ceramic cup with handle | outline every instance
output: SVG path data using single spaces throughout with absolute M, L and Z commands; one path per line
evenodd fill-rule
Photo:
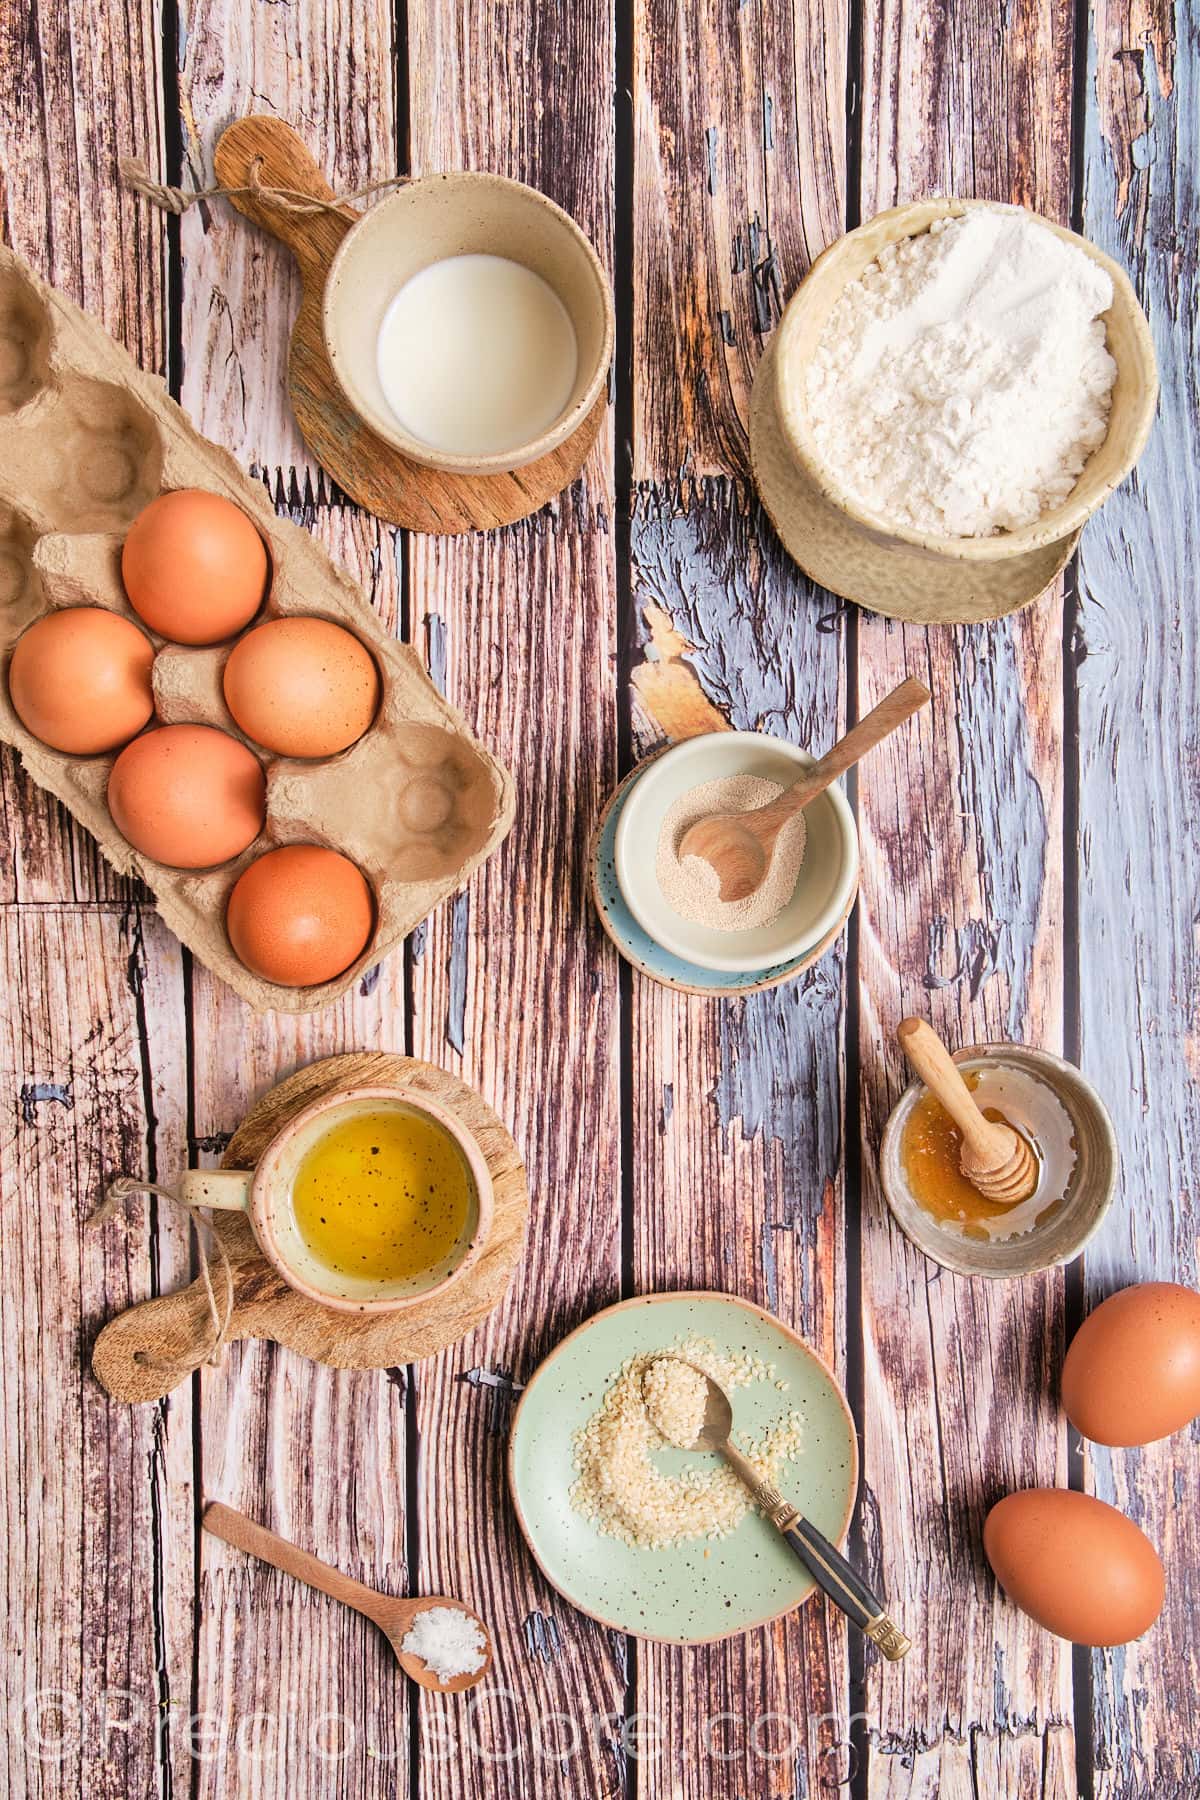
M 449 1111 L 417 1089 L 381 1086 L 355 1088 L 321 1098 L 291 1119 L 266 1147 L 254 1170 L 187 1170 L 181 1182 L 180 1197 L 189 1205 L 244 1211 L 264 1257 L 292 1288 L 324 1307 L 356 1314 L 396 1311 L 443 1291 L 477 1261 L 487 1240 L 493 1216 L 493 1188 L 487 1164 L 478 1144 Z M 333 1270 L 314 1253 L 300 1231 L 293 1205 L 293 1188 L 302 1160 L 336 1124 L 367 1111 L 416 1116 L 435 1125 L 451 1141 L 463 1163 L 469 1195 L 466 1220 L 451 1250 L 420 1275 L 397 1278 L 358 1277 Z
M 606 387 L 615 337 L 614 309 L 608 280 L 593 246 L 568 214 L 538 191 L 522 183 L 487 173 L 457 172 L 421 177 L 370 209 L 347 234 L 332 263 L 323 297 L 323 335 L 334 375 L 354 409 L 378 436 L 421 465 L 466 476 L 509 473 L 552 453 L 583 424 Z M 534 437 L 497 453 L 465 454 L 436 447 L 407 430 L 386 399 L 376 356 L 382 320 L 400 289 L 420 271 L 453 257 L 495 256 L 523 265 L 545 281 L 565 308 L 576 338 L 577 368 L 571 391 L 559 416 Z

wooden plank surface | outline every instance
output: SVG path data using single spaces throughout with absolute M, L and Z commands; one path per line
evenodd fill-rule
M 85 1369 L 92 1337 L 112 1311 L 188 1280 L 190 1253 L 186 1229 L 151 1202 L 99 1230 L 85 1224 L 109 1178 L 126 1166 L 154 1173 L 181 1164 L 187 1152 L 183 959 L 178 943 L 60 807 L 26 779 L 7 750 L 0 769 L 0 927 L 6 948 L 0 1014 L 6 1106 L 0 1140 L 4 1228 L 0 1231 L 8 1435 L 4 1477 L 6 1729 L 3 1788 L 12 1795 L 157 1793 L 188 1774 L 190 1763 L 176 1720 L 187 1711 L 193 1655 L 193 1431 L 188 1397 L 120 1416 L 107 1407 Z M 160 219 L 141 226 L 134 257 L 136 206 L 115 180 L 117 149 L 155 156 L 162 80 L 156 8 L 130 0 L 116 7 L 0 7 L 0 220 L 5 238 L 43 274 L 102 319 L 147 368 L 164 369 L 168 332 L 166 231 Z
M 1111 1106 L 1123 1160 L 1121 1199 L 1084 1266 L 1087 1305 L 1135 1279 L 1173 1279 L 1199 1287 L 1200 1196 L 1194 1148 L 1200 1126 L 1196 897 L 1200 887 L 1200 847 L 1196 831 L 1196 749 L 1200 728 L 1200 654 L 1194 573 L 1200 496 L 1195 169 L 1200 151 L 1200 19 L 1192 8 L 1096 7 L 1088 49 L 1084 230 L 1129 269 L 1151 322 L 1163 384 L 1157 422 L 1134 481 L 1124 486 L 1089 527 L 1081 547 L 1076 655 L 1079 733 L 1079 1055 Z M 1200 1791 L 1200 1655 L 1196 1634 L 1195 1572 L 1200 1558 L 1200 1518 L 1188 1497 L 1200 1490 L 1200 1447 L 1194 1430 L 1138 1452 L 1088 1451 L 1086 1486 L 1136 1518 L 1162 1553 L 1169 1583 L 1165 1614 L 1156 1630 L 1124 1651 L 1092 1657 L 1094 1792 L 1105 1799 L 1181 1800 Z
M 462 900 L 433 916 L 413 971 L 413 1047 L 473 1082 L 508 1121 L 528 1163 L 532 1204 L 529 1249 L 508 1304 L 456 1348 L 415 1372 L 421 1584 L 428 1590 L 463 1594 L 495 1624 L 497 1683 L 481 1692 L 468 1724 L 459 1705 L 426 1695 L 421 1703 L 421 1794 L 522 1798 L 569 1778 L 568 1792 L 605 1797 L 623 1788 L 624 1656 L 604 1630 L 567 1607 L 531 1563 L 504 1495 L 504 1459 L 510 1406 L 503 1383 L 528 1379 L 542 1355 L 591 1311 L 620 1297 L 621 1204 L 616 961 L 590 910 L 586 854 L 592 823 L 616 777 L 613 438 L 606 423 L 581 485 L 534 519 L 485 537 L 413 540 L 408 564 L 414 637 L 437 651 L 438 674 L 477 732 L 512 768 L 518 791 L 514 831 Z M 409 3 L 409 97 L 413 172 L 466 166 L 534 182 L 574 216 L 612 267 L 614 43 L 609 8 L 599 0 L 559 9 L 517 0 L 498 10 L 481 0 Z M 474 1754 L 435 1755 L 439 1740 L 463 1747 L 468 1729 Z
M 224 1795 L 235 1778 L 247 1795 L 288 1795 L 297 1776 L 286 1746 L 294 1743 L 306 1795 L 340 1794 L 349 1778 L 362 1795 L 391 1796 L 407 1777 L 409 1689 L 384 1642 L 358 1616 L 204 1536 L 199 1545 L 196 1708 L 206 1719 L 226 1726 L 230 1747 L 198 1768 L 200 1794 Z M 223 1367 L 200 1375 L 200 1462 L 204 1499 L 220 1498 L 359 1579 L 402 1593 L 409 1584 L 405 1475 L 408 1386 L 399 1370 L 388 1377 L 328 1370 L 276 1346 L 252 1343 L 233 1349 Z M 333 1007 L 317 1015 L 249 1017 L 230 990 L 198 966 L 191 982 L 193 1132 L 212 1162 L 253 1099 L 303 1062 L 363 1046 L 406 1049 L 404 958 L 392 957 Z M 363 579 L 385 623 L 398 622 L 400 585 L 394 534 L 353 509 L 336 507 L 299 514 L 333 554 Z
M 156 158 L 161 76 L 154 5 L 137 0 L 96 8 L 82 3 L 0 5 L 0 234 L 44 276 L 103 321 L 147 369 L 166 369 L 166 229 L 160 217 L 144 222 L 137 204 L 117 183 L 115 163 L 118 152 Z M 63 808 L 19 773 L 15 756 L 6 753 L 0 773 L 0 896 L 27 901 L 127 899 L 130 886 L 104 862 L 89 834 L 71 831 Z M 124 254 L 136 238 L 139 255 Z
M 952 1045 L 1011 1039 L 1062 1049 L 1062 605 L 1057 590 L 1017 617 L 990 627 L 921 630 L 862 615 L 857 626 L 858 707 L 862 713 L 907 673 L 920 676 L 936 696 L 917 728 L 896 734 L 860 772 L 858 787 L 864 870 L 858 918 L 863 1197 L 864 1548 L 877 1519 L 881 1579 L 918 1647 L 900 1666 L 867 1659 L 868 1793 L 980 1791 L 1000 1800 L 1035 1792 L 1063 1800 L 1074 1791 L 1070 1652 L 999 1598 L 979 1552 L 982 1521 L 992 1500 L 1011 1488 L 1066 1480 L 1066 1431 L 1050 1400 L 1063 1342 L 1062 1274 L 1003 1284 L 959 1280 L 927 1263 L 894 1226 L 878 1189 L 877 1150 L 888 1112 L 909 1079 L 892 1034 L 905 1012 L 927 1015 Z M 999 24 L 990 9 L 929 4 L 866 15 L 860 214 L 940 191 L 1022 203 L 1069 222 L 1072 14 L 1043 0 L 1022 0 Z M 1050 1786 L 1042 1786 L 1063 1737 L 1068 1749 Z
M 687 658 L 709 699 L 736 728 L 769 730 L 818 749 L 829 745 L 844 715 L 844 637 L 837 609 L 790 565 L 746 490 L 748 395 L 764 340 L 810 257 L 841 230 L 845 13 L 836 5 L 740 6 L 729 0 L 670 6 L 643 0 L 635 43 L 632 597 L 641 620 L 654 607 L 693 649 Z M 636 1291 L 705 1286 L 743 1294 L 781 1314 L 844 1374 L 843 986 L 840 950 L 796 984 L 726 1005 L 672 993 L 636 976 L 631 984 L 629 1034 L 632 1075 L 632 1271 Z M 638 1767 L 639 1792 L 654 1796 L 816 1793 L 845 1755 L 850 1705 L 845 1622 L 818 1598 L 769 1630 L 685 1654 L 644 1646 L 637 1653 L 637 1708 L 654 1722 L 661 1753 Z M 639 707 L 634 729 L 637 754 L 661 741 L 663 721 Z
M 191 1532 L 190 1415 L 185 1404 L 112 1411 L 86 1370 L 89 1345 L 104 1318 L 182 1277 L 174 1245 L 163 1245 L 148 1207 L 103 1228 L 86 1223 L 113 1171 L 142 1164 L 148 1146 L 177 1153 L 182 1137 L 182 1065 L 170 1023 L 179 1006 L 179 951 L 160 927 L 150 956 L 138 941 L 139 917 L 110 906 L 3 908 L 3 992 L 24 1002 L 4 1009 L 0 1077 L 8 1100 L 0 1133 L 0 1159 L 19 1198 L 19 1218 L 10 1203 L 0 1244 L 0 1307 L 4 1323 L 3 1394 L 7 1447 L 0 1483 L 6 1544 L 4 1663 L 10 1720 L 5 1739 L 5 1792 L 14 1797 L 82 1792 L 114 1797 L 157 1789 L 163 1761 L 174 1762 L 169 1707 L 186 1697 L 191 1658 L 190 1560 L 180 1552 Z
M 155 368 L 180 375 L 185 403 L 358 577 L 519 781 L 515 833 L 465 893 L 335 1008 L 312 1019 L 253 1018 L 180 948 L 5 754 L 0 810 L 5 1215 L 0 1244 L 5 1339 L 7 1794 L 521 1796 L 800 1800 L 819 1794 L 1190 1800 L 1200 1790 L 1194 1443 L 1081 1459 L 1053 1405 L 1065 1333 L 1087 1303 L 1137 1275 L 1196 1280 L 1195 845 L 1189 810 L 1198 716 L 1190 577 L 1197 496 L 1195 169 L 1200 25 L 1187 4 L 1010 7 L 694 0 L 550 8 L 531 0 L 271 6 L 216 0 L 183 11 L 0 1 L 0 210 L 7 238 Z M 1165 370 L 1162 416 L 1138 475 L 1090 526 L 1066 590 L 998 628 L 928 632 L 871 619 L 812 589 L 783 556 L 747 489 L 747 398 L 764 341 L 811 258 L 858 215 L 934 189 L 1021 200 L 1083 227 L 1135 273 Z M 118 150 L 206 182 L 216 133 L 249 109 L 288 117 L 341 188 L 411 167 L 486 167 L 534 182 L 575 214 L 615 270 L 620 319 L 614 414 L 580 486 L 539 519 L 484 538 L 410 541 L 341 503 L 298 439 L 281 382 L 294 287 L 284 253 L 216 202 L 188 214 L 177 237 L 116 187 Z M 623 1291 L 710 1284 L 756 1298 L 802 1330 L 848 1381 L 862 1432 L 865 1483 L 853 1543 L 918 1644 L 907 1664 L 887 1669 L 819 1602 L 763 1633 L 691 1654 L 633 1645 L 576 1615 L 535 1572 L 503 1498 L 503 1453 L 513 1391 L 570 1326 Z M 513 1127 L 531 1168 L 531 1248 L 507 1305 L 456 1350 L 408 1372 L 337 1374 L 265 1345 L 242 1345 L 153 1410 L 110 1407 L 83 1370 L 89 1337 L 111 1310 L 189 1278 L 186 1235 L 152 1203 L 93 1234 L 82 1224 L 104 1176 L 124 1165 L 169 1179 L 191 1158 L 213 1161 L 250 1100 L 303 1060 L 376 1044 L 428 1056 L 472 1080 Z M 651 630 L 689 645 L 677 677 L 699 708 L 821 748 L 906 672 L 935 687 L 935 708 L 859 778 L 864 895 L 850 938 L 795 986 L 720 1007 L 624 975 L 587 904 L 586 839 L 621 764 L 656 744 L 669 717 L 650 680 Z M 1123 1204 L 1081 1270 L 992 1291 L 936 1272 L 893 1229 L 876 1187 L 873 1155 L 904 1072 L 881 1044 L 910 1008 L 961 1040 L 1018 1035 L 1078 1057 L 1111 1102 L 1126 1159 Z M 1168 1556 L 1168 1614 L 1140 1646 L 1078 1659 L 999 1600 L 978 1548 L 986 1505 L 1008 1486 L 1071 1480 L 1131 1510 Z M 413 1694 L 363 1622 L 200 1535 L 202 1497 L 222 1497 L 368 1582 L 463 1594 L 494 1625 L 497 1675 L 470 1709 Z

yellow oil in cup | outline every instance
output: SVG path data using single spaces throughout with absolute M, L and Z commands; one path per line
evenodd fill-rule
M 410 1281 L 428 1273 L 449 1258 L 464 1237 L 473 1191 L 470 1173 L 459 1148 L 441 1125 L 414 1112 L 376 1109 L 354 1113 L 332 1124 L 308 1149 L 298 1165 L 293 1183 L 292 1204 L 297 1230 L 311 1254 L 336 1275 L 383 1282 Z

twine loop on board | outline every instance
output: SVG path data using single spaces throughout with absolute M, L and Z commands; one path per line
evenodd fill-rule
M 179 217 L 192 206 L 206 199 L 248 196 L 270 202 L 283 211 L 299 216 L 338 211 L 343 206 L 408 184 L 413 178 L 408 175 L 397 175 L 369 183 L 355 190 L 325 200 L 300 190 L 272 185 L 261 179 L 264 160 L 260 154 L 250 164 L 247 184 L 243 186 L 219 186 L 190 190 L 157 182 L 152 178 L 144 161 L 128 155 L 119 159 L 119 171 L 124 184 L 156 206 Z
M 139 1353 L 137 1360 L 147 1367 L 172 1375 L 186 1375 L 205 1361 L 217 1367 L 231 1327 L 234 1302 L 234 1282 L 231 1262 L 223 1244 L 209 1222 L 171 1190 L 149 1181 L 123 1176 L 113 1180 L 106 1189 L 103 1200 L 87 1221 L 90 1226 L 100 1224 L 120 1210 L 131 1196 L 142 1193 L 152 1194 L 169 1202 L 183 1214 L 196 1234 L 201 1260 L 201 1275 L 213 1331 L 212 1340 L 198 1356 L 192 1354 L 182 1359 L 155 1357 L 146 1352 Z M 225 1296 L 223 1311 L 218 1305 L 211 1273 L 210 1244 L 215 1247 L 224 1278 Z

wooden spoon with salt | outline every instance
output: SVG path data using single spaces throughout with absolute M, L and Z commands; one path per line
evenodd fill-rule
M 985 1198 L 999 1204 L 1014 1205 L 1030 1197 L 1039 1182 L 1039 1164 L 1030 1145 L 1022 1135 L 1006 1124 L 987 1119 L 942 1041 L 923 1019 L 908 1017 L 897 1027 L 897 1039 L 914 1072 L 922 1079 L 957 1125 L 963 1137 L 959 1160 L 962 1174 Z
M 222 1503 L 212 1502 L 205 1508 L 202 1519 L 204 1528 L 224 1542 L 255 1557 L 364 1614 L 386 1635 L 404 1671 L 420 1686 L 440 1693 L 458 1693 L 482 1681 L 492 1666 L 491 1636 L 476 1614 L 456 1600 L 438 1596 L 405 1599 L 386 1596 L 345 1575 Z M 478 1670 L 443 1681 L 421 1659 L 402 1649 L 402 1642 L 419 1614 L 436 1607 L 462 1611 L 478 1625 L 484 1639 L 484 1662 Z
M 888 695 L 791 786 L 767 804 L 749 811 L 712 814 L 693 823 L 684 833 L 677 849 L 680 860 L 691 855 L 708 862 L 719 878 L 721 900 L 728 903 L 743 899 L 760 886 L 769 868 L 777 836 L 785 824 L 932 698 L 929 690 L 916 679 L 907 679 Z

